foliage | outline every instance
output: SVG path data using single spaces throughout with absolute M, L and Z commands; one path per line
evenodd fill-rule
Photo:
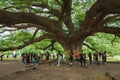
M 55 11 L 59 11 L 63 9 L 62 8 L 61 4 L 65 3 L 64 2 L 64 0 L 5 0 L 1 0 L 0 5 L 0 9 L 8 11 L 17 12 L 25 12 L 30 13 L 47 18 L 48 18 L 51 20 L 53 20 L 59 22 L 60 19 L 56 16 Z M 32 39 L 38 38 L 44 34 L 52 34 L 54 33 L 50 33 L 49 30 L 43 29 L 40 28 L 38 32 L 37 32 L 35 36 L 32 36 L 35 34 L 36 28 L 34 29 L 35 28 L 27 29 L 29 28 L 25 29 L 14 31 L 7 33 L 0 34 L 0 48 L 3 48 L 16 47 L 19 45 L 21 45 L 28 41 Z M 120 54 L 119 49 L 120 51 L 120 44 L 119 46 L 120 40 L 117 36 L 116 39 L 115 36 L 115 35 L 103 33 L 96 33 L 86 38 L 84 42 L 90 46 L 91 47 L 95 49 L 99 52 L 104 51 L 106 50 L 108 54 L 113 55 Z M 73 24 L 75 27 L 75 31 L 80 28 L 83 24 L 87 14 L 87 12 L 96 1 L 97 0 L 74 0 L 72 1 L 71 14 Z M 44 48 L 50 45 L 52 41 L 52 40 L 47 38 L 40 41 L 33 43 L 25 47 L 18 51 L 16 52 L 21 53 L 25 52 L 28 53 L 44 53 L 47 51 L 51 51 L 51 47 L 48 47 L 48 48 L 44 50 Z M 119 16 L 118 18 L 110 20 L 106 25 L 117 27 L 119 26 Z M 53 44 L 55 52 L 60 51 L 65 52 L 63 46 L 58 42 L 56 42 Z M 64 23 L 62 23 L 63 33 L 64 33 L 68 36 L 70 34 L 67 25 Z M 90 49 L 84 45 L 83 46 L 83 52 L 87 53 L 92 52 L 94 53 L 95 51 Z M 7 53 L 5 51 L 5 54 L 7 54 L 12 53 L 8 51 Z M 104 18 L 110 17 L 112 15 L 109 15 Z M 22 27 L 24 25 L 22 24 L 18 24 Z M 2 27 L 1 29 L 0 27 L 0 31 L 3 31 Z M 63 16 L 66 15 L 65 13 Z M 57 1 L 58 1 L 60 2 L 58 3 Z M 8 24 L 7 26 L 9 26 Z M 32 27 L 34 27 L 33 25 Z M 114 41 L 114 37 L 115 39 Z
M 99 33 L 96 34 L 93 35 L 95 36 L 88 37 L 86 40 L 89 44 L 91 47 L 95 48 L 98 52 L 107 51 L 108 54 L 113 55 L 118 55 L 116 54 L 120 55 L 119 49 L 120 51 L 120 44 L 119 46 L 120 40 L 117 36 L 116 38 L 113 42 L 113 40 L 115 36 L 111 34 Z M 90 50 L 86 49 L 87 52 L 90 52 Z

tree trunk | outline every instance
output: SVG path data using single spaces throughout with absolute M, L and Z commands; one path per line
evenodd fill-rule
M 64 44 L 61 44 L 65 50 L 65 51 L 69 51 L 72 50 L 74 52 L 82 52 L 82 45 L 85 38 L 83 38 L 77 41 L 74 41 L 74 43 L 72 39 L 69 40 L 69 42 L 64 41 Z

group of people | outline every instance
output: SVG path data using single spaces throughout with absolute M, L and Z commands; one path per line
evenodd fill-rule
M 93 54 L 93 59 L 95 64 L 99 65 L 100 63 L 101 60 L 103 65 L 104 63 L 105 65 L 107 57 L 106 52 L 105 50 L 104 52 L 96 53 Z
M 63 53 L 62 55 L 60 51 L 59 51 L 56 56 L 55 58 L 55 55 L 49 55 L 51 54 L 48 52 L 45 53 L 47 54 L 42 54 L 38 55 L 34 53 L 35 54 L 31 54 L 23 53 L 21 54 L 22 62 L 27 65 L 31 63 L 35 64 L 34 65 L 34 67 L 38 67 L 37 66 L 39 62 L 39 61 L 43 61 L 43 62 L 45 65 L 46 67 L 48 65 L 51 58 L 50 57 L 52 56 L 52 59 L 56 59 L 57 61 L 57 66 L 60 66 L 61 61 L 63 58 Z
M 38 54 L 31 54 L 23 53 L 21 54 L 22 60 L 22 62 L 27 65 L 31 63 L 29 62 L 33 62 L 35 66 L 38 62 L 40 57 L 38 56 L 36 55 Z
M 95 54 L 89 53 L 86 57 L 86 54 L 84 53 L 80 53 L 76 55 L 75 56 L 73 51 L 70 51 L 68 55 L 69 55 L 69 61 L 72 66 L 75 60 L 78 62 L 80 62 L 81 66 L 86 66 L 87 59 L 85 58 L 88 57 L 89 64 L 92 65 L 93 64 L 100 65 L 102 61 L 102 64 L 105 64 L 106 62 L 106 58 L 107 60 L 106 55 L 106 51 L 99 53 L 93 53 Z M 49 51 L 48 53 L 47 51 L 46 54 L 39 54 L 41 55 L 33 54 L 27 54 L 25 53 L 21 54 L 22 60 L 23 63 L 27 65 L 28 64 L 32 62 L 34 65 L 35 68 L 38 64 L 40 60 L 41 61 L 42 60 L 46 67 L 48 65 L 50 60 L 57 60 L 57 64 L 55 65 L 59 66 L 60 66 L 60 65 L 64 58 L 63 59 L 63 55 L 59 50 L 58 53 L 55 55 L 50 55 Z
M 106 63 L 107 55 L 106 56 L 106 51 L 102 52 L 97 53 L 99 52 L 97 52 L 93 54 L 91 53 L 87 54 L 89 55 L 87 57 L 85 53 L 82 53 L 74 54 L 74 52 L 70 51 L 69 54 L 69 58 L 70 64 L 73 64 L 74 59 L 75 60 L 79 62 L 80 62 L 81 66 L 84 66 L 82 65 L 86 66 L 87 59 L 85 58 L 88 57 L 89 64 L 92 65 L 93 64 L 100 65 L 101 63 L 104 64 Z
M 82 66 L 84 65 L 85 67 L 86 63 L 86 55 L 83 53 L 79 53 L 75 54 L 73 53 L 75 52 L 71 51 L 67 54 L 69 54 L 69 59 L 71 66 L 74 62 L 74 60 L 75 60 L 81 63 L 81 67 Z

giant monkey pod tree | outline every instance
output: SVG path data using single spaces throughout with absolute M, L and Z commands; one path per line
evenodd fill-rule
M 4 28 L 7 27 L 7 32 L 8 31 L 15 31 L 22 29 L 31 28 L 35 27 L 36 29 L 32 36 L 21 44 L 16 46 L 3 48 L 0 48 L 0 51 L 4 51 L 17 49 L 21 49 L 33 43 L 38 42 L 47 38 L 50 39 L 52 44 L 53 44 L 56 42 L 57 42 L 62 45 L 62 46 L 65 50 L 69 50 L 71 49 L 74 51 L 81 51 L 82 49 L 82 45 L 83 45 L 86 38 L 95 34 L 96 33 L 101 32 L 106 33 L 113 34 L 116 36 L 120 37 L 120 25 L 113 24 L 109 24 L 112 22 L 116 22 L 119 21 L 120 17 L 120 0 L 3 0 L 2 2 L 1 0 L 0 17 L 0 28 L 5 30 Z M 77 18 L 79 25 L 76 25 L 74 15 L 79 14 L 83 13 L 82 14 L 84 15 L 78 18 Z M 36 33 L 41 30 L 41 31 L 46 31 L 41 35 L 37 37 L 35 37 Z M 85 9 L 83 9 L 87 6 L 90 6 Z M 79 10 L 75 11 L 76 7 Z M 15 28 L 10 30 L 9 30 L 10 28 Z

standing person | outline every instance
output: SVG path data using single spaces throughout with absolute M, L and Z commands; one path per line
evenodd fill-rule
M 58 62 L 57 66 L 60 66 L 61 58 L 62 60 L 63 56 L 60 52 L 60 50 L 57 55 L 57 58 Z
M 30 62 L 30 54 L 26 54 L 26 63 L 29 64 Z
M 27 64 L 27 54 L 25 52 L 24 57 L 24 63 Z
M 34 54 L 33 57 L 33 63 L 34 65 L 33 70 L 36 69 L 36 68 L 38 64 L 38 58 L 37 54 Z
M 83 57 L 83 61 L 85 67 L 86 65 L 86 54 L 84 52 Z
M 26 64 L 25 63 L 25 53 L 22 53 L 21 55 L 22 63 Z
M 80 53 L 80 61 L 82 67 L 83 64 L 83 53 Z
M 73 63 L 73 52 L 72 49 L 69 53 L 70 59 L 69 57 L 70 61 L 71 66 Z
M 106 62 L 106 52 L 105 50 L 102 54 L 102 64 L 105 64 Z
M 96 65 L 100 65 L 98 55 L 98 53 L 96 53 L 94 54 L 95 58 L 95 63 Z
M 90 67 L 92 64 L 92 54 L 90 53 L 88 55 Z
M 99 52 L 99 61 L 103 60 L 102 59 L 102 54 L 103 53 Z
M 46 59 L 45 62 L 45 66 L 48 65 L 50 56 L 51 55 L 47 52 L 45 55 Z
M 4 54 L 3 53 L 0 57 L 2 62 Z
M 104 52 L 105 60 L 105 64 L 107 61 L 107 55 L 105 50 Z
M 80 53 L 80 62 L 82 67 L 84 63 L 84 67 L 86 64 L 86 55 L 82 53 Z

